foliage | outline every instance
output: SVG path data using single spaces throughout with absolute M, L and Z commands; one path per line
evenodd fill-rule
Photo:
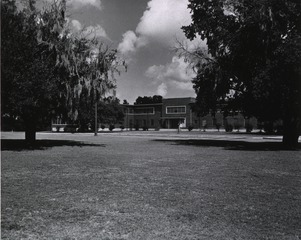
M 64 132 L 68 132 L 75 133 L 77 129 L 77 125 L 71 124 L 69 124 L 64 127 Z
M 1 59 L 2 95 L 3 104 L 1 106 L 2 115 L 9 115 L 12 119 L 16 119 L 20 118 L 24 123 L 26 130 L 26 138 L 35 138 L 31 133 L 37 130 L 37 127 L 43 123 L 49 122 L 55 111 L 61 111 L 62 99 L 58 94 L 61 90 L 60 80 L 54 72 L 55 60 L 52 50 L 39 45 L 36 37 L 37 33 L 36 20 L 36 11 L 33 5 L 29 5 L 31 9 L 26 9 L 23 11 L 18 11 L 14 1 L 2 1 L 1 5 L 2 9 L 1 45 Z
M 215 125 L 217 130 L 218 130 L 219 133 L 221 125 L 220 123 L 216 123 Z
M 301 73 L 301 68 L 300 1 L 291 0 L 277 1 L 264 0 L 254 1 L 222 0 L 211 1 L 201 0 L 190 0 L 188 6 L 191 10 L 192 16 L 192 23 L 188 26 L 182 27 L 188 39 L 199 37 L 207 42 L 208 53 L 204 53 L 201 48 L 197 48 L 193 51 L 182 51 L 183 47 L 179 48 L 181 55 L 194 66 L 197 74 L 193 81 L 197 96 L 198 109 L 203 115 L 211 111 L 215 113 L 217 106 L 223 106 L 226 114 L 231 111 L 239 110 L 246 116 L 254 116 L 263 121 L 273 121 L 279 119 L 284 120 L 284 141 L 288 144 L 295 144 L 300 133 L 301 117 L 301 85 L 300 81 Z
M 120 73 L 120 66 L 125 66 L 125 62 L 118 59 L 116 51 L 104 46 L 98 39 L 89 39 L 82 33 L 77 34 L 70 32 L 66 16 L 66 1 L 55 1 L 50 7 L 40 11 L 35 8 L 35 1 L 30 0 L 21 11 L 17 9 L 15 1 L 5 0 L 1 2 L 2 12 L 2 25 L 1 32 L 2 38 L 1 73 L 2 77 L 3 97 L 2 114 L 7 114 L 13 118 L 20 117 L 25 122 L 26 132 L 30 133 L 31 140 L 35 140 L 35 132 L 40 122 L 44 122 L 55 115 L 61 115 L 70 122 L 78 121 L 78 116 L 89 114 L 85 112 L 79 113 L 79 108 L 84 109 L 81 105 L 95 103 L 116 85 L 114 73 Z
M 189 131 L 192 131 L 194 127 L 191 125 L 189 125 L 188 128 Z
M 145 96 L 143 97 L 139 96 L 136 100 L 134 104 L 147 104 L 162 103 L 162 96 L 158 95 L 153 95 L 155 96 L 150 97 L 152 96 Z
M 245 124 L 246 131 L 247 133 L 251 133 L 252 132 L 254 127 L 253 127 L 252 123 L 248 122 Z
M 89 39 L 83 32 L 79 33 L 74 33 L 70 32 L 69 27 L 64 16 L 66 8 L 66 3 L 62 1 L 52 5 L 51 9 L 47 10 L 40 17 L 40 21 L 38 38 L 41 44 L 55 49 L 56 55 L 56 67 L 61 76 L 65 77 L 66 93 L 65 97 L 69 112 L 68 117 L 75 120 L 77 119 L 79 109 L 78 108 L 82 92 L 84 92 L 86 98 L 90 98 L 90 101 L 94 103 L 99 101 L 109 91 L 116 87 L 116 83 L 114 73 L 120 73 L 120 65 L 125 67 L 125 62 L 117 57 L 117 51 L 114 49 L 110 49 L 97 39 Z M 56 16 L 55 20 L 48 16 Z
M 123 122 L 124 118 L 124 115 L 122 106 L 120 105 L 120 101 L 118 98 L 108 97 L 106 98 L 104 98 L 102 102 L 98 105 L 99 118 L 98 119 L 99 122 L 107 124 L 116 124 L 120 122 Z
M 123 109 L 118 98 L 109 97 L 101 99 L 97 106 L 97 119 L 98 123 L 102 123 L 105 129 L 105 124 L 116 124 L 123 121 L 124 117 Z M 80 126 L 79 130 L 83 132 L 87 132 L 92 131 L 93 126 L 95 126 L 95 106 L 92 93 L 92 97 L 88 95 L 88 89 L 83 88 L 78 105 L 77 103 L 78 116 L 76 121 L 73 121 Z
M 233 130 L 233 125 L 228 123 L 226 123 L 225 126 L 225 131 L 228 132 L 232 132 Z
M 114 124 L 110 124 L 109 129 L 111 131 L 113 131 L 115 129 L 115 125 Z
M 241 123 L 237 122 L 235 122 L 234 125 L 234 129 L 237 130 L 238 133 L 241 127 L 242 127 Z

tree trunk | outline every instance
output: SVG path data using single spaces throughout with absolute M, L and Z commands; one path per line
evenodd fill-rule
M 288 120 L 284 121 L 283 138 L 282 143 L 283 141 L 284 146 L 288 148 L 296 148 L 298 145 L 298 140 L 300 133 L 300 125 L 298 120 L 294 119 L 286 119 Z
M 36 127 L 34 123 L 30 122 L 28 124 L 28 121 L 25 125 L 25 138 L 26 142 L 33 143 L 35 142 L 36 138 Z

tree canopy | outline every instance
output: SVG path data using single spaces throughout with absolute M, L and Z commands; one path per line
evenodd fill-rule
M 155 96 L 145 96 L 143 97 L 139 96 L 136 100 L 134 104 L 149 104 L 158 103 L 162 103 L 162 96 L 158 95 L 153 95 Z
M 283 141 L 288 145 L 296 144 L 300 133 L 301 123 L 301 43 L 300 28 L 301 21 L 300 0 L 285 0 L 281 1 L 273 0 L 242 1 L 234 0 L 216 0 L 212 1 L 202 0 L 189 0 L 188 8 L 191 10 L 192 22 L 189 26 L 184 26 L 183 30 L 189 40 L 199 37 L 206 42 L 208 51 L 204 52 L 200 48 L 190 51 L 179 47 L 180 55 L 184 56 L 196 69 L 197 75 L 193 80 L 195 90 L 197 94 L 198 110 L 203 113 L 215 112 L 217 106 L 224 103 L 228 110 L 239 110 L 246 116 L 254 116 L 263 121 L 283 120 L 284 128 L 284 134 Z
M 97 123 L 113 125 L 122 123 L 124 119 L 124 112 L 119 99 L 111 96 L 102 99 L 97 106 Z M 72 123 L 76 124 L 79 128 L 78 131 L 84 132 L 91 131 L 93 126 L 95 126 L 95 105 L 93 99 L 89 97 L 87 89 L 83 89 L 83 92 L 80 97 L 78 109 L 78 115 L 77 120 Z
M 2 113 L 22 118 L 26 126 L 26 138 L 35 139 L 35 130 L 38 122 L 57 114 L 62 114 L 67 119 L 74 121 L 78 118 L 79 113 L 80 97 L 83 92 L 94 102 L 100 101 L 106 93 L 115 88 L 116 84 L 114 74 L 120 72 L 120 66 L 125 66 L 125 62 L 118 59 L 116 50 L 107 48 L 102 42 L 95 38 L 87 38 L 83 31 L 79 33 L 71 32 L 65 15 L 66 9 L 66 1 L 56 1 L 42 12 L 35 7 L 35 1 L 30 0 L 26 6 L 21 10 L 16 7 L 15 1 L 4 0 L 1 4 L 2 8 L 2 26 L 1 30 L 2 40 L 1 68 L 2 82 Z
M 1 47 L 1 54 L 2 102 L 2 114 L 8 114 L 12 117 L 20 117 L 25 123 L 27 129 L 34 131 L 37 124 L 42 121 L 49 121 L 49 117 L 54 114 L 54 110 L 59 109 L 62 98 L 57 94 L 61 89 L 58 76 L 54 73 L 55 59 L 50 50 L 38 44 L 36 37 L 37 32 L 36 23 L 36 16 L 28 11 L 18 11 L 13 1 L 2 1 L 2 6 Z

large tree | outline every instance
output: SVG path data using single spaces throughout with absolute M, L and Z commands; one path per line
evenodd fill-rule
M 2 87 L 1 91 L 2 99 L 2 103 L 1 107 L 2 115 L 6 114 L 13 118 L 21 118 L 25 124 L 26 134 L 26 139 L 33 140 L 37 125 L 42 121 L 49 121 L 55 109 L 59 108 L 60 102 L 60 97 L 57 93 L 60 89 L 58 76 L 54 73 L 55 57 L 51 54 L 51 50 L 38 44 L 36 37 L 37 33 L 36 20 L 36 15 L 29 12 L 34 9 L 26 9 L 19 11 L 13 1 L 2 1 L 1 8 L 1 77 Z
M 56 1 L 42 12 L 35 8 L 35 1 L 29 0 L 27 5 L 21 10 L 16 7 L 15 1 L 5 0 L 2 4 L 2 26 L 1 30 L 2 40 L 1 70 L 2 78 L 2 114 L 20 117 L 25 122 L 26 134 L 26 139 L 30 141 L 35 140 L 36 127 L 40 121 L 44 121 L 45 117 L 50 117 L 55 114 L 65 114 L 70 121 L 76 121 L 79 114 L 79 102 L 83 89 L 87 90 L 87 96 L 91 98 L 95 104 L 103 97 L 105 93 L 115 88 L 114 73 L 119 71 L 120 62 L 117 58 L 116 51 L 104 46 L 98 39 L 87 37 L 84 31 L 77 33 L 71 33 L 65 14 L 66 10 L 66 1 Z
M 182 27 L 189 40 L 199 37 L 207 43 L 207 53 L 197 49 L 190 51 L 186 50 L 181 52 L 195 67 L 197 75 L 193 81 L 197 96 L 197 101 L 200 111 L 204 113 L 214 110 L 222 103 L 230 110 L 240 110 L 247 116 L 254 116 L 263 121 L 283 120 L 283 143 L 288 146 L 293 146 L 297 144 L 301 129 L 301 37 L 300 33 L 301 27 L 301 12 L 299 0 L 239 0 L 189 0 L 188 8 L 191 8 L 192 24 Z

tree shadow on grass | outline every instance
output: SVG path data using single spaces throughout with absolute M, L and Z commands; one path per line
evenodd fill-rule
M 97 144 L 85 143 L 77 141 L 67 140 L 37 140 L 33 143 L 29 143 L 24 140 L 18 139 L 2 139 L 1 142 L 1 150 L 12 151 L 36 150 L 44 150 L 48 148 L 64 146 L 81 147 L 92 146 L 103 147 L 107 146 L 104 144 Z
M 174 144 L 181 145 L 203 146 L 204 147 L 222 147 L 226 150 L 233 150 L 254 151 L 266 151 L 295 150 L 300 150 L 301 148 L 301 143 L 300 143 L 295 147 L 286 147 L 280 142 L 248 142 L 242 141 L 220 140 L 209 140 L 192 139 L 188 140 L 155 140 L 153 141 L 169 142 L 173 142 Z

